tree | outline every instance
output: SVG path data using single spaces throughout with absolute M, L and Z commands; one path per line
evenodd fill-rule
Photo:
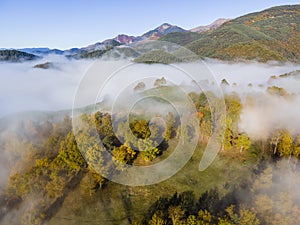
M 201 122 L 200 125 L 200 134 L 202 141 L 206 140 L 206 142 L 211 135 L 212 129 L 212 124 L 210 120 L 207 121 L 205 120 Z
M 132 162 L 132 161 L 135 157 L 136 156 L 136 152 L 127 145 L 125 144 L 126 145 L 122 145 L 119 147 L 114 147 L 113 153 L 114 159 L 115 159 L 120 162 L 126 164 Z
M 101 174 L 108 174 L 109 168 L 111 165 L 111 161 L 104 157 L 104 153 L 107 151 L 104 146 L 101 145 L 99 140 L 99 136 L 96 131 L 93 127 L 94 121 L 94 117 L 85 114 L 81 116 L 82 118 L 82 122 L 78 128 L 77 141 L 78 147 L 86 160 L 87 163 L 90 169 L 97 172 Z
M 283 88 L 275 86 L 271 86 L 273 87 L 268 87 L 267 90 L 268 93 L 272 95 L 282 96 L 284 97 L 288 96 L 288 92 Z
M 189 215 L 187 219 L 187 220 L 186 224 L 189 225 L 200 225 L 200 223 L 198 219 L 197 219 L 195 215 Z
M 146 161 L 151 161 L 157 157 L 160 153 L 160 150 L 156 147 L 154 147 L 158 145 L 157 144 L 156 142 L 151 140 L 152 139 L 148 139 L 142 140 L 141 138 L 138 142 L 138 147 L 141 152 L 140 153 L 141 157 Z
M 268 195 L 261 194 L 257 194 L 256 196 L 255 194 L 253 201 L 254 199 L 254 206 L 257 212 L 259 212 L 260 215 L 263 215 L 264 219 L 266 222 L 266 224 L 272 224 L 273 206 L 274 206 L 273 201 Z
M 267 192 L 271 187 L 272 186 L 273 168 L 270 166 L 269 166 L 263 170 L 260 174 L 254 181 L 252 185 L 252 191 L 254 194 Z
M 151 134 L 150 127 L 149 129 L 148 123 L 147 121 L 143 119 L 144 120 L 139 120 L 135 119 L 134 121 L 130 123 L 130 128 L 132 132 L 136 137 L 140 139 L 144 139 L 148 138 Z
M 167 84 L 165 83 L 167 83 L 165 78 L 163 77 L 160 79 L 156 79 L 154 83 L 155 88 L 156 87 L 159 87 L 165 85 Z
M 168 210 L 169 217 L 172 221 L 172 224 L 176 225 L 178 224 L 182 224 L 179 222 L 183 222 L 181 221 L 183 218 L 185 213 L 183 209 L 179 206 L 170 206 Z
M 241 135 L 240 133 L 235 141 L 235 143 L 236 147 L 240 150 L 241 153 L 244 150 L 248 150 L 250 147 L 251 143 L 250 139 L 246 133 L 242 133 Z
M 291 136 L 287 130 L 277 130 L 272 136 L 269 141 L 271 149 L 272 150 L 274 155 L 278 155 L 281 157 L 291 156 L 293 151 L 293 140 Z
M 234 135 L 231 129 L 230 128 L 232 125 L 232 119 L 228 117 L 226 119 L 226 127 L 223 140 L 222 146 L 222 150 L 226 150 L 231 149 L 231 148 L 233 145 L 233 135 Z
M 282 157 L 282 156 L 286 157 L 287 156 L 291 156 L 292 152 L 292 149 L 293 141 L 291 136 L 287 130 L 283 130 L 285 131 L 281 131 L 279 139 L 278 148 L 279 155 Z
M 232 122 L 230 129 L 231 129 L 234 131 L 236 131 L 237 127 L 237 123 L 238 123 L 240 119 L 240 115 L 242 108 L 241 100 L 237 94 L 233 94 L 229 95 L 226 95 L 225 98 L 225 102 L 226 106 L 227 116 L 231 118 Z
M 68 169 L 72 171 L 78 171 L 82 168 L 86 166 L 86 163 L 79 150 L 76 143 L 75 136 L 74 137 L 73 133 L 69 133 L 66 138 L 61 144 L 60 148 L 60 152 L 58 156 L 57 155 L 57 159 L 59 159 L 64 163 L 65 163 Z
M 148 224 L 151 225 L 166 225 L 167 223 L 167 222 L 163 217 L 163 213 L 160 211 L 156 212 L 155 212 Z
M 201 210 L 198 212 L 198 216 L 200 220 L 200 221 L 199 225 L 207 225 L 211 224 L 212 220 L 212 216 L 211 213 L 206 210 Z
M 229 86 L 229 85 L 228 81 L 224 78 L 223 80 L 222 78 L 221 85 L 224 86 Z
M 166 125 L 164 135 L 165 139 L 167 140 L 171 139 L 174 135 L 175 129 L 176 128 L 175 123 L 176 123 L 173 113 L 169 112 L 166 116 L 166 119 L 165 123 Z
M 144 90 L 146 86 L 144 82 L 140 82 L 134 87 L 134 91 L 143 91 Z
M 300 157 L 300 135 L 298 136 L 297 136 L 294 142 L 293 149 L 293 155 L 297 158 L 299 159 Z
M 241 208 L 239 211 L 239 224 L 242 225 L 258 225 L 260 224 L 260 220 L 257 217 L 255 212 L 253 211 L 255 210 L 249 210 L 245 208 Z
M 230 222 L 227 218 L 218 218 L 218 225 L 234 225 L 234 224 Z

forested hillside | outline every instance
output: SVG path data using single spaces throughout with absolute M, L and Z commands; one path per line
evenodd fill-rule
M 271 60 L 286 61 L 299 61 L 300 55 L 300 5 L 293 5 L 291 6 L 281 6 L 268 9 L 261 12 L 253 13 L 232 20 L 224 24 L 215 30 L 205 33 L 201 33 L 202 37 L 191 43 L 187 44 L 187 47 L 196 53 L 203 57 L 216 58 L 224 60 L 236 60 L 240 59 L 253 60 L 264 62 Z
M 45 120 L 40 121 L 22 120 L 15 124 L 12 130 L 4 124 L 1 137 L 2 161 L 3 171 L 9 170 L 7 185 L 2 187 L 0 195 L 1 204 L 0 219 L 2 224 L 76 224 L 80 221 L 87 224 L 98 224 L 106 220 L 105 224 L 248 224 L 277 224 L 296 224 L 300 217 L 299 198 L 291 192 L 297 183 L 287 188 L 280 183 L 283 178 L 282 170 L 291 171 L 298 178 L 300 174 L 298 158 L 300 141 L 298 133 L 283 129 L 274 130 L 266 139 L 251 139 L 247 134 L 239 130 L 240 113 L 245 106 L 236 92 L 226 95 L 225 100 L 228 116 L 222 150 L 212 165 L 204 172 L 198 172 L 198 164 L 211 133 L 212 125 L 211 118 L 217 116 L 211 110 L 205 94 L 191 92 L 190 97 L 194 102 L 200 122 L 199 126 L 201 133 L 196 151 L 189 163 L 177 174 L 168 180 L 155 185 L 140 187 L 128 187 L 111 182 L 98 173 L 100 169 L 107 176 L 113 176 L 125 169 L 124 165 L 150 165 L 168 157 L 178 142 L 178 136 L 184 126 L 176 115 L 170 112 L 165 115 L 166 127 L 162 127 L 160 123 L 152 123 L 145 117 L 133 115 L 130 124 L 130 131 L 126 129 L 126 121 L 122 114 L 117 115 L 117 129 L 128 138 L 127 132 L 132 132 L 139 140 L 129 139 L 124 144 L 122 139 L 118 139 L 113 131 L 111 115 L 107 113 L 84 114 L 80 117 L 88 123 L 96 123 L 97 133 L 89 137 L 79 132 L 80 145 L 94 146 L 80 151 L 71 126 L 71 120 L 67 116 L 63 121 Z M 276 98 L 285 98 L 287 102 L 293 97 L 285 91 L 277 92 L 278 87 L 271 87 L 266 92 Z M 102 151 L 109 151 L 113 157 L 113 164 L 103 158 Z M 193 138 L 195 132 L 190 128 L 183 135 L 188 139 Z M 95 137 L 100 137 L 105 149 L 97 148 Z M 158 137 L 164 137 L 160 145 L 154 143 Z M 212 93 L 207 93 L 217 101 L 221 101 Z M 167 92 L 168 87 L 156 87 Z M 242 197 L 247 193 L 247 198 Z
M 19 62 L 31 60 L 37 59 L 40 57 L 28 53 L 15 50 L 0 50 L 0 61 L 15 62 Z

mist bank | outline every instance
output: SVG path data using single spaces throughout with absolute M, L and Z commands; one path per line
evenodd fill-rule
M 80 79 L 91 62 L 87 61 L 71 61 L 62 56 L 50 55 L 41 60 L 19 63 L 0 63 L 0 80 L 0 102 L 1 106 L 0 113 L 0 117 L 14 113 L 25 111 L 49 111 L 65 109 L 70 109 L 72 106 L 72 100 L 77 86 Z M 47 62 L 51 62 L 53 66 L 47 69 L 34 68 L 35 65 L 46 63 Z
M 165 77 L 168 85 L 192 87 L 191 81 L 208 81 L 207 85 L 219 85 L 222 79 L 226 79 L 230 85 L 229 90 L 239 92 L 251 92 L 255 90 L 261 91 L 261 87 L 267 87 L 270 76 L 274 75 L 278 75 L 300 69 L 300 65 L 290 64 L 292 63 L 280 64 L 273 63 L 265 64 L 255 62 L 243 63 L 229 63 L 208 59 L 200 63 L 185 63 L 170 65 L 154 64 L 156 65 L 134 64 L 130 61 L 115 61 L 71 60 L 67 59 L 63 56 L 53 55 L 49 55 L 41 60 L 19 63 L 0 63 L 0 76 L 1 80 L 0 87 L 0 117 L 14 113 L 24 111 L 54 111 L 72 108 L 74 97 L 80 84 L 85 77 L 91 75 L 98 78 L 95 80 L 91 79 L 85 86 L 87 97 L 92 93 L 88 92 L 92 89 L 98 89 L 98 95 L 94 96 L 85 102 L 85 106 L 100 101 L 101 95 L 113 99 L 117 96 L 123 94 L 122 91 L 131 91 L 141 81 L 145 83 L 145 89 L 150 89 L 154 87 L 155 80 L 159 78 Z M 49 68 L 45 69 L 41 68 L 34 68 L 34 66 L 47 63 L 51 63 Z M 290 83 L 295 84 L 293 80 L 288 82 L 282 82 L 287 90 Z M 186 88 L 190 91 L 202 91 L 198 89 Z M 297 89 L 297 85 L 290 88 L 295 92 Z M 252 89 L 248 87 L 249 82 L 253 85 Z M 280 85 L 281 81 L 277 81 L 276 85 Z M 127 66 L 125 69 L 120 66 Z

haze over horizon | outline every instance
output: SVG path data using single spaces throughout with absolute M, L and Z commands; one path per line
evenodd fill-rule
M 299 4 L 299 1 L 289 0 L 291 1 L 274 0 L 262 1 L 254 0 L 246 3 L 242 1 L 228 1 L 224 2 L 210 1 L 165 1 L 155 4 L 155 2 L 141 2 L 133 0 L 127 1 L 102 2 L 93 0 L 86 2 L 76 0 L 71 3 L 54 1 L 41 2 L 33 0 L 26 1 L 12 1 L 4 0 L 0 2 L 1 11 L 0 18 L 2 30 L 2 34 L 0 38 L 0 48 L 17 48 L 44 47 L 66 49 L 85 46 L 117 36 L 119 34 L 135 35 L 140 35 L 166 22 L 187 29 L 191 29 L 198 26 L 209 24 L 219 18 L 235 18 L 249 13 L 263 10 L 274 6 L 294 4 Z

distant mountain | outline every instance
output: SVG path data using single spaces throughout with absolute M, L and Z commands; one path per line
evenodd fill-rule
M 69 56 L 79 54 L 86 52 L 86 51 L 80 48 L 72 48 L 64 51 L 64 55 L 68 56 L 69 54 Z
M 300 58 L 300 5 L 291 5 L 287 6 L 280 6 L 271 8 L 260 12 L 248 14 L 225 23 L 216 29 L 202 33 L 202 35 L 199 39 L 185 45 L 191 50 L 202 57 L 216 58 L 223 60 L 238 60 L 242 59 L 247 60 L 257 60 L 263 62 L 271 60 L 282 61 L 288 61 L 299 62 Z
M 60 54 L 60 55 L 64 54 L 64 51 L 62 50 L 57 49 L 41 48 L 23 48 L 21 49 L 17 49 L 17 50 L 31 54 L 39 55 L 50 54 Z
M 103 56 L 107 52 L 121 45 L 128 45 L 139 42 L 139 41 L 156 40 L 165 35 L 176 32 L 177 33 L 182 33 L 189 32 L 182 28 L 166 23 L 164 23 L 156 28 L 147 32 L 140 36 L 130 36 L 125 34 L 121 34 L 112 39 L 104 40 L 106 41 L 96 43 L 80 49 L 82 51 L 69 57 L 80 59 L 78 58 L 99 58 Z M 130 58 L 133 57 L 137 57 L 138 53 L 128 49 L 116 48 L 115 52 L 108 55 L 112 56 L 116 55 L 117 57 L 126 56 Z
M 16 50 L 0 50 L 0 61 L 15 62 L 19 62 L 33 60 L 38 59 L 39 57 L 35 55 L 20 51 Z
M 222 25 L 223 24 L 231 20 L 229 19 L 219 18 L 221 19 L 218 19 L 212 23 L 208 25 L 204 26 L 199 26 L 195 28 L 189 30 L 192 32 L 200 33 L 215 29 Z
M 100 58 L 103 54 L 117 46 L 119 46 L 122 44 L 117 41 L 113 39 L 109 39 L 102 42 L 99 42 L 77 50 L 73 51 L 73 53 L 67 55 L 68 58 L 80 59 L 85 58 Z
M 126 34 L 121 34 L 119 35 L 113 39 L 122 44 L 128 45 L 126 44 L 130 44 L 139 40 L 141 39 L 139 37 L 124 35 Z
M 163 24 L 153 30 L 151 30 L 145 33 L 141 36 L 143 40 L 144 39 L 157 40 L 159 38 L 165 35 L 170 33 L 181 32 L 187 32 L 184 29 L 177 26 L 176 26 L 166 23 Z
M 107 39 L 109 40 L 104 40 L 106 41 L 96 43 L 83 48 L 81 48 L 81 50 L 88 51 L 101 50 L 105 50 L 109 48 L 113 48 L 113 47 L 121 45 L 122 44 L 117 41 L 113 39 Z

